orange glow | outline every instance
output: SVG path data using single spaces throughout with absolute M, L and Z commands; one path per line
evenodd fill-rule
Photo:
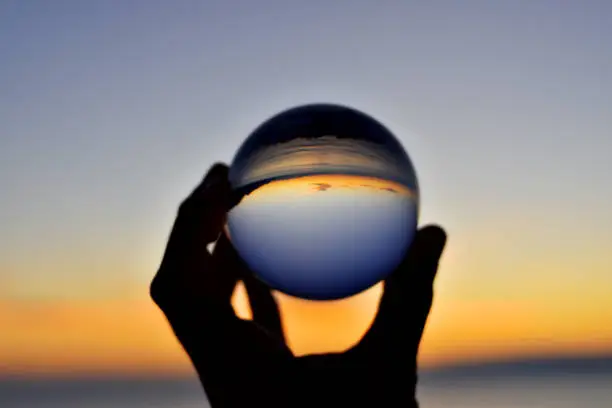
M 610 354 L 612 350 L 612 312 L 609 256 L 589 257 L 588 269 L 591 279 L 559 280 L 558 276 L 572 276 L 571 270 L 584 270 L 583 260 L 570 258 L 559 252 L 539 254 L 534 261 L 526 251 L 517 252 L 510 258 L 502 255 L 516 246 L 505 246 L 497 231 L 480 237 L 464 236 L 454 239 L 451 231 L 449 245 L 444 255 L 436 283 L 436 296 L 420 351 L 420 361 L 424 367 L 518 357 Z M 0 374 L 47 375 L 77 375 L 105 373 L 160 376 L 192 374 L 193 369 L 162 314 L 147 296 L 147 283 L 136 286 L 124 285 L 118 300 L 84 298 L 80 300 L 46 301 L 39 297 L 21 300 L 16 296 L 0 298 Z M 368 291 L 348 299 L 332 302 L 310 302 L 275 293 L 280 305 L 290 347 L 298 354 L 343 350 L 357 342 L 374 317 L 382 287 L 378 285 Z M 238 288 L 233 303 L 240 316 L 248 317 L 247 300 L 243 288 Z M 127 293 L 139 293 L 138 298 L 127 298 Z M 472 242 L 480 243 L 476 251 L 470 246 Z
M 272 199 L 280 195 L 285 199 L 289 190 L 294 197 L 305 194 L 315 193 L 320 185 L 324 185 L 337 191 L 344 189 L 349 189 L 353 191 L 357 189 L 365 191 L 369 188 L 384 190 L 391 189 L 396 192 L 406 195 L 413 195 L 413 192 L 402 184 L 373 177 L 356 176 L 348 175 L 315 175 L 309 176 L 299 177 L 271 182 L 260 187 L 252 192 L 247 196 L 249 200 L 267 200 Z
M 55 375 L 81 373 L 104 373 L 150 375 L 179 375 L 192 373 L 192 368 L 161 312 L 147 299 L 130 301 L 32 302 L 0 302 L 0 320 L 2 327 L 0 338 L 0 374 Z M 567 314 L 546 309 L 533 304 L 514 301 L 470 301 L 440 300 L 435 303 L 421 348 L 420 359 L 425 367 L 456 362 L 535 355 L 594 354 L 612 352 L 612 327 L 593 323 L 612 320 L 612 310 L 602 311 L 590 321 L 578 319 L 568 322 Z M 375 313 L 381 289 L 380 285 L 349 299 L 326 303 L 305 301 L 278 294 L 290 347 L 299 355 L 346 349 L 356 342 L 371 323 Z M 241 317 L 249 317 L 244 289 L 238 289 L 233 303 Z
M 178 342 L 174 339 L 163 315 L 150 300 L 126 301 L 38 302 L 34 304 L 27 302 L 0 302 L 0 319 L 2 330 L 0 337 L 0 374 L 26 374 L 31 375 L 83 373 L 101 374 L 105 373 L 136 374 L 140 375 L 149 373 L 182 374 L 190 372 L 191 367 Z
M 420 361 L 427 367 L 461 362 L 527 356 L 553 356 L 606 353 L 612 351 L 612 327 L 604 327 L 579 319 L 569 324 L 562 313 L 548 311 L 529 303 L 496 301 L 446 301 L 436 300 L 429 319 L 420 351 Z M 377 285 L 369 290 L 351 298 L 333 302 L 311 302 L 276 294 L 282 311 L 288 343 L 297 355 L 345 350 L 357 342 L 372 322 L 382 290 L 382 285 Z M 235 295 L 234 306 L 241 317 L 250 318 L 246 294 L 242 286 Z M 612 311 L 603 309 L 599 314 L 595 313 L 593 320 L 612 318 Z
M 594 308 L 586 316 L 592 315 L 592 319 L 574 319 L 562 309 L 550 309 L 531 301 L 476 300 L 470 301 L 463 300 L 447 301 L 440 299 L 434 305 L 426 330 L 420 354 L 421 361 L 429 365 L 443 365 L 455 362 L 478 361 L 538 356 L 591 355 L 612 352 L 612 327 L 594 324 L 594 320 L 612 319 L 612 310 Z
M 346 349 L 355 344 L 370 325 L 374 318 L 379 298 L 382 292 L 382 284 L 378 284 L 366 291 L 347 299 L 325 302 L 308 301 L 288 296 L 278 292 L 273 293 L 280 307 L 288 344 L 297 356 L 311 353 L 341 351 Z M 236 290 L 233 301 L 234 308 L 240 317 L 250 319 L 251 315 L 244 286 L 240 285 Z

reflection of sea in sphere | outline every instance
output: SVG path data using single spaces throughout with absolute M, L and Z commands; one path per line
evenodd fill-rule
M 418 185 L 413 166 L 401 145 L 385 127 L 369 116 L 350 108 L 335 105 L 319 104 L 293 108 L 271 118 L 253 132 L 238 151 L 230 168 L 230 181 L 238 202 L 228 213 L 226 232 L 240 256 L 259 279 L 281 292 L 308 299 L 327 300 L 343 298 L 365 290 L 383 279 L 399 265 L 416 233 L 418 206 Z

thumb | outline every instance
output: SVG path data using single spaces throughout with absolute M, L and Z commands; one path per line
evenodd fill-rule
M 443 229 L 437 226 L 428 226 L 418 231 L 412 244 L 405 258 L 398 268 L 385 282 L 384 290 L 377 315 L 371 327 L 358 345 L 358 349 L 385 351 L 396 357 L 407 354 L 415 354 L 430 310 L 433 297 L 433 284 L 438 267 L 438 263 L 446 243 L 446 234 Z
M 390 322 L 394 325 L 410 325 L 414 336 L 420 337 L 430 310 L 433 299 L 433 285 L 437 274 L 439 262 L 447 241 L 447 236 L 444 230 L 438 226 L 431 225 L 423 228 L 418 231 L 412 244 L 404 260 L 393 274 L 386 280 L 384 292 L 379 311 L 383 318 L 388 314 L 391 318 Z
M 386 288 L 399 291 L 403 294 L 423 290 L 424 288 L 432 285 L 435 279 L 437 273 L 439 261 L 446 245 L 447 237 L 446 233 L 440 226 L 430 225 L 419 230 L 403 261 L 397 269 L 386 281 Z

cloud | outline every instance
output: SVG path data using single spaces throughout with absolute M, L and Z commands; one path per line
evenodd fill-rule
M 316 190 L 319 191 L 325 191 L 332 187 L 332 185 L 327 183 L 310 183 L 315 186 L 316 186 Z
M 398 193 L 398 190 L 390 187 L 378 187 L 367 184 L 361 184 L 360 186 L 362 187 L 376 189 L 393 193 Z
M 314 189 L 317 191 L 326 191 L 332 187 L 339 188 L 343 188 L 354 189 L 356 186 L 345 184 L 337 186 L 333 186 L 328 183 L 319 182 L 317 183 L 309 183 L 317 188 Z M 360 184 L 359 187 L 361 187 L 378 190 L 390 192 L 395 194 L 399 193 L 397 189 L 390 187 L 379 187 L 367 184 Z

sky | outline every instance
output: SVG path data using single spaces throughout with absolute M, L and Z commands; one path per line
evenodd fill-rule
M 400 264 L 415 234 L 418 206 L 415 193 L 402 184 L 370 177 L 341 175 L 313 175 L 269 182 L 248 194 L 228 214 L 226 231 L 238 253 L 254 273 L 265 282 L 285 293 L 313 300 L 328 300 L 344 298 L 362 291 L 382 280 Z
M 394 132 L 405 147 L 418 173 L 421 203 L 420 224 L 438 223 L 448 231 L 449 239 L 436 282 L 436 297 L 420 354 L 423 366 L 528 356 L 612 353 L 612 217 L 611 207 L 612 99 L 612 3 L 604 0 L 566 1 L 550 0 L 351 2 L 261 0 L 257 1 L 59 0 L 52 2 L 7 0 L 0 2 L 0 374 L 143 373 L 158 375 L 192 372 L 163 317 L 148 298 L 148 285 L 158 266 L 177 207 L 215 160 L 229 162 L 245 137 L 267 117 L 297 104 L 320 102 L 344 103 L 372 115 Z M 359 296 L 331 304 L 311 304 L 279 295 L 292 347 L 299 353 L 346 348 L 360 336 L 375 312 L 380 285 Z

